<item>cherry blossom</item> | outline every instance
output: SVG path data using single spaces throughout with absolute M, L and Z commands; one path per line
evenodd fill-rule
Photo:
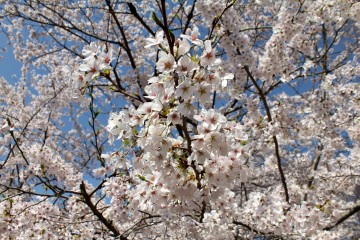
M 186 38 L 183 38 L 183 39 L 179 41 L 178 45 L 179 45 L 176 50 L 175 52 L 176 52 L 178 56 L 181 56 L 187 53 L 190 49 L 190 47 L 191 47 Z
M 193 43 L 194 45 L 199 46 L 203 46 L 203 41 L 198 38 L 199 34 L 200 36 L 199 30 L 196 26 L 195 24 L 192 30 L 189 31 L 192 31 L 188 34 L 190 35 L 181 34 L 180 37 L 187 39 Z
M 156 65 L 158 71 L 161 72 L 167 73 L 173 71 L 176 65 L 175 61 L 174 56 L 169 53 L 167 54 L 164 52 L 160 52 L 159 57 L 159 59 Z
M 207 0 L 191 1 L 20 1 L 0 1 L 1 33 L 5 33 L 15 59 L 21 64 L 20 75 L 11 79 L 0 77 L 0 193 L 0 239 L 228 239 L 359 239 L 360 134 L 359 73 L 359 3 L 353 0 L 339 1 Z
M 211 45 L 211 41 L 210 40 L 206 40 L 204 43 L 205 46 L 203 54 L 200 58 L 201 60 L 201 64 L 204 66 L 212 65 L 215 62 L 216 58 L 215 53 L 215 49 L 213 49 Z
M 162 43 L 163 42 L 164 32 L 162 31 L 158 31 L 155 36 L 154 38 L 146 38 L 146 41 L 149 43 L 143 47 L 148 48 L 149 48 L 149 47 L 158 45 Z
M 182 75 L 190 74 L 195 70 L 197 70 L 198 66 L 198 65 L 191 60 L 188 56 L 182 56 L 178 62 L 176 70 Z

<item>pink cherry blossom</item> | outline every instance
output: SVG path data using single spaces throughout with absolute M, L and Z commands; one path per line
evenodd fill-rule
M 216 59 L 215 53 L 215 49 L 213 49 L 211 45 L 211 41 L 209 40 L 207 40 L 204 42 L 205 46 L 203 53 L 203 54 L 200 58 L 201 60 L 201 64 L 204 66 L 208 66 L 214 64 Z
M 359 20 L 360 4 L 353 0 L 283 1 L 268 0 L 244 1 L 201 0 L 197 1 L 45 1 L 9 1 L 0 1 L 1 30 L 9 44 L 3 50 L 4 77 L 0 77 L 0 239 L 277 239 L 358 239 L 360 155 Z M 19 63 L 11 66 L 6 60 L 12 56 Z M 8 77 L 9 70 L 17 74 Z
M 156 64 L 157 69 L 159 72 L 163 72 L 166 73 L 174 71 L 174 69 L 176 65 L 174 57 L 169 53 L 167 54 L 164 52 L 160 52 L 159 57 L 159 59 L 157 63 Z
M 155 36 L 154 38 L 146 38 L 146 40 L 148 43 L 149 44 L 145 45 L 145 48 L 150 48 L 151 46 L 155 46 L 161 44 L 163 42 L 164 32 L 162 31 L 158 31 Z

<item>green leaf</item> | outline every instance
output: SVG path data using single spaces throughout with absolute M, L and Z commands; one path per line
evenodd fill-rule
M 138 175 L 136 176 L 138 176 L 140 180 L 147 182 L 146 178 L 144 176 Z
M 96 74 L 95 73 L 92 77 L 92 80 L 95 80 L 101 75 L 100 72 Z
M 153 19 L 151 20 L 154 20 L 156 24 L 162 28 L 163 28 L 163 25 L 159 18 L 157 16 L 155 12 L 152 12 L 151 18 Z
M 216 41 L 217 37 L 216 35 L 211 39 L 211 43 L 214 43 Z
M 109 88 L 111 91 L 116 91 L 116 87 L 112 85 L 110 85 Z
M 192 55 L 194 56 L 191 56 L 190 60 L 191 58 L 191 62 L 192 61 L 196 63 L 197 61 L 196 55 Z
M 312 185 L 308 187 L 310 190 L 314 190 L 316 188 Z
M 103 75 L 105 75 L 105 76 L 110 74 L 110 69 L 106 69 L 102 71 Z
M 138 134 L 138 132 L 136 128 L 134 126 L 132 129 L 132 134 L 134 135 Z
M 240 145 L 243 146 L 247 145 L 248 141 L 249 140 L 242 140 L 241 142 L 240 140 Z
M 45 177 L 46 175 L 46 168 L 44 164 L 42 164 L 40 165 L 42 176 Z
M 170 107 L 166 107 L 165 109 L 164 107 L 163 113 L 166 117 L 170 112 Z
M 176 42 L 175 41 L 175 36 L 171 30 L 169 30 L 169 31 L 171 38 L 172 43 Z
M 129 146 L 130 144 L 130 140 L 127 138 L 126 137 L 123 141 L 123 145 L 125 146 Z

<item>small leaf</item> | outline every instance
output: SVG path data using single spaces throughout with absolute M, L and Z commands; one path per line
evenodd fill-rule
M 190 59 L 192 60 L 190 61 L 197 62 L 197 60 L 196 55 L 193 55 L 193 57 L 192 55 Z
M 105 77 L 106 76 L 110 74 L 110 69 L 106 69 L 102 71 L 102 73 Z
M 169 30 L 169 31 L 171 38 L 171 42 L 174 43 L 175 41 L 175 36 L 171 30 Z
M 134 128 L 136 127 L 132 128 L 132 134 L 134 135 L 138 134 L 138 132 L 136 128 Z
M 123 145 L 126 146 L 130 146 L 130 140 L 127 138 L 126 137 L 123 141 Z
M 167 116 L 170 112 L 170 107 L 166 107 L 168 108 L 164 108 L 163 113 L 163 115 Z
M 247 145 L 248 141 L 249 140 L 242 140 L 241 142 L 240 140 L 240 145 L 243 146 Z
M 138 176 L 140 180 L 147 182 L 146 178 L 144 176 L 138 175 L 136 176 Z
M 116 87 L 112 85 L 110 85 L 109 88 L 111 91 L 116 91 Z
M 153 19 L 157 25 L 161 27 L 163 27 L 163 25 L 159 18 L 157 16 L 155 12 L 152 12 L 151 19 L 152 17 L 152 21 Z
M 316 188 L 312 185 L 308 187 L 308 189 L 313 190 Z
M 92 77 L 92 80 L 95 80 L 101 75 L 100 72 L 96 74 L 95 73 Z

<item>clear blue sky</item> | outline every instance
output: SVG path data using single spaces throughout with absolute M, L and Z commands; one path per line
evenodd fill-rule
M 0 55 L 1 56 L 0 63 L 0 76 L 5 78 L 8 82 L 13 83 L 15 83 L 15 79 L 17 79 L 13 77 L 14 73 L 16 76 L 18 80 L 20 76 L 21 64 L 17 61 L 16 61 L 13 55 L 13 48 L 6 43 L 8 43 L 8 39 L 6 37 L 3 33 L 0 33 L 0 50 L 1 48 Z M 7 51 L 5 52 L 3 51 L 4 47 Z

